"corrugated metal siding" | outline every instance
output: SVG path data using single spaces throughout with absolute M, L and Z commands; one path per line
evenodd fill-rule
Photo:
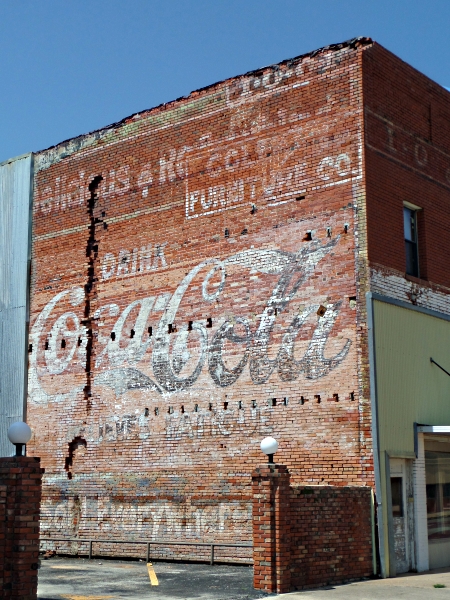
M 431 316 L 375 300 L 374 305 L 374 325 L 378 412 L 380 451 L 387 451 L 392 456 L 414 456 L 414 439 L 413 426 L 414 422 L 425 424 L 442 425 L 450 425 L 450 378 L 437 367 L 430 363 L 430 356 L 450 372 L 450 322 Z
M 24 419 L 25 413 L 27 362 L 27 339 L 29 314 L 28 301 L 31 225 L 31 181 L 33 162 L 32 155 L 27 155 L 0 165 L 0 456 L 12 455 L 14 450 L 5 433 L 12 422 Z

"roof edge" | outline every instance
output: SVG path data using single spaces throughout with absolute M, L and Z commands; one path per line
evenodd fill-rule
M 90 136 L 94 136 L 94 141 L 100 139 L 103 134 L 113 129 L 118 128 L 141 116 L 160 110 L 167 110 L 179 102 L 187 100 L 228 81 L 236 80 L 244 77 L 260 75 L 269 69 L 275 70 L 283 66 L 290 66 L 307 58 L 311 58 L 327 52 L 336 52 L 347 48 L 356 49 L 366 46 L 372 46 L 374 42 L 370 37 L 359 36 L 343 42 L 329 45 L 320 48 L 282 61 L 217 81 L 204 87 L 193 90 L 189 94 L 134 113 L 118 121 L 91 131 L 64 140 L 46 148 L 33 152 L 37 157 L 41 156 L 50 151 L 59 147 L 70 144 L 72 145 L 72 150 L 67 154 L 71 154 L 81 148 L 83 140 Z

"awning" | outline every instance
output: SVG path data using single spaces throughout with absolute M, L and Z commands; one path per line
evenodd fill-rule
M 430 425 L 417 425 L 417 432 L 420 433 L 437 433 L 435 434 L 449 433 L 450 435 L 450 425 L 446 426 Z

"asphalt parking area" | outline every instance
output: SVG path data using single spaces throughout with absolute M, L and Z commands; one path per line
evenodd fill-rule
M 145 562 L 94 559 L 54 557 L 48 560 L 43 560 L 39 571 L 38 600 L 104 600 L 125 599 L 142 600 L 155 598 L 163 600 L 254 600 L 268 596 L 253 589 L 253 568 L 246 566 L 224 565 L 211 566 L 202 564 L 155 562 L 149 570 Z M 151 579 L 155 582 L 154 574 L 159 585 L 152 585 Z

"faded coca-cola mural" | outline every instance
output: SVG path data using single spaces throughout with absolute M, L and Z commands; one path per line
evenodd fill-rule
M 141 289 L 138 297 L 122 309 L 114 301 L 100 306 L 94 314 L 99 333 L 95 341 L 95 388 L 108 387 L 118 396 L 130 390 L 146 390 L 158 395 L 168 395 L 191 388 L 202 374 L 208 376 L 215 386 L 222 388 L 235 385 L 246 369 L 255 387 L 265 383 L 272 377 L 283 382 L 292 382 L 299 378 L 318 379 L 328 374 L 345 359 L 351 344 L 350 339 L 343 339 L 339 351 L 332 355 L 325 351 L 328 338 L 340 313 L 342 301 L 338 299 L 325 305 L 312 302 L 298 307 L 298 293 L 318 267 L 341 241 L 339 236 L 322 243 L 318 240 L 303 244 L 296 253 L 275 249 L 248 249 L 232 255 L 225 259 L 211 258 L 200 262 L 185 275 L 173 293 L 166 292 L 142 297 Z M 84 387 L 83 381 L 70 387 L 71 378 L 67 374 L 85 366 L 86 359 L 86 328 L 83 324 L 84 292 L 83 287 L 73 287 L 56 294 L 39 314 L 31 328 L 30 341 L 37 350 L 30 357 L 30 395 L 33 402 L 60 401 L 73 396 Z M 196 290 L 206 310 L 220 302 L 227 287 L 233 286 L 233 276 L 236 272 L 241 277 L 258 275 L 267 277 L 267 296 L 259 298 L 260 309 L 255 319 L 255 306 L 229 308 L 213 324 L 211 320 L 187 320 L 185 304 L 181 318 L 180 308 L 189 292 Z M 296 339 L 307 321 L 311 321 L 315 317 L 309 340 L 300 355 L 296 347 Z M 289 310 L 289 315 L 294 315 L 278 335 L 279 343 L 273 348 L 273 329 Z M 64 389 L 53 390 L 49 382 L 66 373 Z M 60 305 L 70 309 L 61 313 Z

